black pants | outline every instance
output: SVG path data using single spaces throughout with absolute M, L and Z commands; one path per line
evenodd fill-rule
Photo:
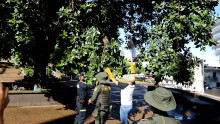
M 86 109 L 84 109 L 82 108 L 80 103 L 77 101 L 76 104 L 76 108 L 77 114 L 74 121 L 74 124 L 83 124 L 86 117 Z

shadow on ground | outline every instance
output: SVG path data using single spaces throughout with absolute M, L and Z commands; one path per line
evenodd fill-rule
M 41 124 L 73 124 L 74 122 L 75 115 L 71 115 L 69 116 L 68 116 L 58 119 L 47 122 Z

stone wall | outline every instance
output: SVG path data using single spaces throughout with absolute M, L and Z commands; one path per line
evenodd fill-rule
M 10 107 L 17 107 L 32 106 L 43 106 L 58 105 L 62 105 L 62 104 L 58 102 L 53 100 L 53 98 L 50 98 L 46 97 L 44 93 L 40 93 L 34 94 L 35 93 L 31 94 L 9 94 L 9 97 L 10 101 L 8 105 Z

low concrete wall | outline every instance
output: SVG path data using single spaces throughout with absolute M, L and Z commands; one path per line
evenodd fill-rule
M 73 88 L 61 88 L 60 90 L 56 90 L 40 91 L 32 92 L 34 91 L 9 91 L 9 97 L 10 101 L 8 105 L 10 107 L 15 107 L 38 106 L 42 106 L 59 105 L 65 105 L 70 108 L 75 108 L 75 102 L 76 90 Z
M 44 93 L 40 93 L 36 94 L 9 94 L 9 97 L 10 101 L 8 105 L 10 107 L 16 107 L 31 106 L 42 106 L 57 105 L 62 105 L 62 104 L 58 102 L 53 100 L 53 98 L 50 98 L 46 97 Z

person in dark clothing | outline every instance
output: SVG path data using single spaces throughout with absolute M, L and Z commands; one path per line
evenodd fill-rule
M 82 73 L 81 72 L 79 79 L 79 81 L 78 81 L 76 86 L 77 88 L 76 106 L 77 115 L 76 116 L 74 122 L 74 124 L 83 124 L 86 117 L 86 113 L 87 99 L 87 93 L 89 89 L 93 89 L 95 87 L 96 83 L 94 80 L 92 85 L 88 85 L 84 82 L 85 78 L 84 74 Z

